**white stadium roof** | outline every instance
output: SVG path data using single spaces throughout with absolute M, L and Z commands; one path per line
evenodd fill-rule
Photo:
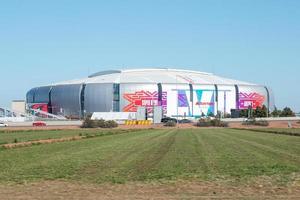
M 158 83 L 167 84 L 203 84 L 234 85 L 250 85 L 254 86 L 258 84 L 256 84 L 225 78 L 209 73 L 207 73 L 196 71 L 184 70 L 164 68 L 165 69 L 142 69 L 120 70 L 112 70 L 99 72 L 92 75 L 87 78 L 67 81 L 56 83 L 52 85 L 56 85 L 74 84 L 101 83 L 152 83 L 156 84 Z

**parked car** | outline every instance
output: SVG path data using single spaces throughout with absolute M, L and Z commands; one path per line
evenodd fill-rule
M 46 126 L 46 123 L 42 121 L 35 121 L 35 123 L 34 121 L 32 125 L 35 127 L 41 127 Z
M 6 124 L 2 122 L 0 122 L 0 127 L 8 127 L 8 124 Z

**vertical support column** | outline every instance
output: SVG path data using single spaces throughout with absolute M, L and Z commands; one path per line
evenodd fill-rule
M 52 101 L 51 96 L 52 88 L 54 87 L 50 87 L 48 95 L 48 100 L 49 98 L 48 105 L 48 113 L 52 113 Z
M 158 105 L 161 106 L 162 104 L 162 84 L 160 83 L 157 84 L 158 90 Z
M 113 109 L 112 107 L 113 112 L 120 112 L 120 84 L 116 83 L 114 83 L 113 86 Z
M 82 84 L 81 86 L 80 95 L 80 117 L 82 120 L 85 116 L 85 108 L 84 104 L 85 98 L 85 92 L 86 84 Z
M 235 86 L 236 96 L 236 109 L 239 110 L 239 89 L 238 85 L 233 85 Z
M 270 107 L 270 94 L 269 90 L 265 85 L 265 88 L 267 92 L 267 117 L 269 117 Z
M 193 85 L 191 84 L 189 84 L 190 94 L 191 109 L 191 113 L 193 117 L 194 115 L 194 111 L 193 107 L 194 105 L 193 101 L 194 97 L 192 96 L 194 96 L 193 89 Z
M 224 95 L 224 116 L 226 114 L 227 102 L 227 93 L 225 90 Z
M 218 87 L 215 83 L 214 87 L 215 85 L 215 103 L 216 113 L 217 115 L 219 110 L 218 105 Z
M 162 84 L 160 83 L 157 84 L 158 90 L 158 105 L 161 106 L 162 110 L 161 114 L 162 112 L 162 116 L 161 117 L 165 116 L 164 115 L 163 109 L 162 106 L 162 92 L 163 94 L 162 88 Z M 153 111 L 154 113 L 154 109 L 153 107 Z

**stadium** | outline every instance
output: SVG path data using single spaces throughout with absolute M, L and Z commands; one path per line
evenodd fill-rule
M 87 78 L 62 82 L 34 88 L 29 91 L 26 96 L 26 104 L 28 109 L 37 109 L 57 115 L 61 115 L 71 118 L 82 118 L 88 114 L 96 112 L 137 112 L 138 107 L 145 107 L 148 113 L 152 113 L 155 106 L 161 106 L 164 116 L 173 117 L 180 116 L 193 117 L 197 117 L 205 115 L 215 115 L 219 112 L 224 115 L 233 111 L 247 109 L 251 106 L 253 108 L 260 107 L 264 105 L 271 111 L 274 107 L 274 99 L 271 90 L 266 86 L 220 77 L 210 73 L 186 70 L 170 69 L 143 69 L 121 70 L 112 70 L 99 72 L 91 75 Z

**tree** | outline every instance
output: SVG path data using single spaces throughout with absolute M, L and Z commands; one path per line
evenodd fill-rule
M 267 117 L 268 111 L 267 107 L 264 105 L 262 107 L 258 107 L 254 110 L 253 114 L 253 118 L 254 117 L 260 118 Z
M 281 115 L 281 111 L 277 109 L 276 105 L 275 108 L 273 111 L 272 113 L 271 111 L 271 116 L 274 117 L 279 117 Z
M 280 114 L 280 117 L 294 117 L 295 115 L 295 114 L 292 110 L 291 108 L 287 107 L 285 107 Z
M 269 115 L 269 111 L 266 105 L 263 105 L 262 108 L 263 115 L 264 117 L 268 117 Z
M 248 118 L 248 110 L 246 109 L 242 109 L 244 110 L 240 110 L 239 116 L 242 117 Z

